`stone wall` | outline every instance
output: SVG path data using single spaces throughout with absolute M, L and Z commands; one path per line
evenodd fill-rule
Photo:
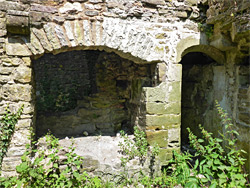
M 244 91 L 238 81 L 246 68 L 237 68 L 244 57 L 249 56 L 249 31 L 249 2 L 242 0 L 233 1 L 227 0 L 132 0 L 128 1 L 122 0 L 41 0 L 0 0 L 0 116 L 3 112 L 8 103 L 13 111 L 24 104 L 24 112 L 17 126 L 2 167 L 3 175 L 8 175 L 12 174 L 24 151 L 25 144 L 29 142 L 29 127 L 35 127 L 36 112 L 35 108 L 37 91 L 35 87 L 34 70 L 31 62 L 47 53 L 57 54 L 77 50 L 97 50 L 115 53 L 126 60 L 124 66 L 115 68 L 127 70 L 127 66 L 133 61 L 136 65 L 155 64 L 155 69 L 151 72 L 154 76 L 150 87 L 145 87 L 135 78 L 129 83 L 131 95 L 127 100 L 128 104 L 126 113 L 131 114 L 131 122 L 145 130 L 150 144 L 158 143 L 161 148 L 160 158 L 161 164 L 166 164 L 171 157 L 171 150 L 180 150 L 182 67 L 180 63 L 183 56 L 191 52 L 202 52 L 216 61 L 221 66 L 217 66 L 212 70 L 218 75 L 214 81 L 214 90 L 218 91 L 214 96 L 229 113 L 233 118 L 234 123 L 244 121 L 244 127 L 249 127 L 244 118 L 248 112 L 240 106 Z M 100 75 L 107 74 L 110 70 L 104 64 L 100 64 L 105 71 L 95 72 Z M 134 92 L 142 94 L 138 97 L 132 98 Z M 109 83 L 110 89 L 115 88 L 114 83 Z M 105 84 L 100 81 L 99 86 L 105 88 Z M 116 84 L 121 85 L 125 83 L 117 80 Z M 95 79 L 88 79 L 86 74 L 85 79 L 90 81 Z M 127 76 L 136 72 L 130 71 Z M 88 102 L 97 99 L 90 98 Z

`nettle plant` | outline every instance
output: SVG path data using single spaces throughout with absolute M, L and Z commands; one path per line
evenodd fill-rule
M 59 145 L 58 137 L 56 139 L 53 135 L 49 134 L 43 138 L 45 142 L 40 146 L 36 148 L 39 144 L 38 140 L 31 143 L 26 145 L 26 151 L 22 157 L 22 163 L 16 167 L 17 176 L 6 178 L 0 178 L 0 187 L 10 188 L 15 187 L 19 188 L 24 187 L 30 188 L 37 187 L 45 187 L 56 188 L 60 187 L 69 188 L 74 187 L 85 188 L 94 187 L 99 188 L 103 187 L 103 183 L 99 177 L 90 177 L 87 172 L 83 170 L 82 166 L 83 162 L 83 157 L 77 155 L 73 146 L 74 143 L 68 148 L 64 159 L 60 159 L 60 153 L 62 149 Z
M 207 131 L 200 125 L 199 127 L 202 134 L 202 138 L 198 138 L 188 128 L 190 144 L 195 150 L 195 154 L 193 155 L 188 152 L 184 153 L 178 153 L 174 152 L 174 156 L 170 163 L 168 170 L 171 171 L 170 177 L 173 177 L 174 184 L 180 184 L 186 187 L 207 187 L 212 188 L 221 187 L 232 188 L 247 187 L 247 174 L 245 174 L 242 167 L 245 163 L 246 159 L 241 156 L 245 151 L 237 149 L 237 138 L 238 132 L 234 129 L 231 120 L 228 116 L 226 112 L 221 108 L 216 100 L 216 106 L 219 114 L 222 119 L 222 125 L 224 129 L 225 133 L 224 134 L 220 133 L 221 138 L 214 138 L 211 133 Z M 196 159 L 193 165 L 191 161 L 196 158 Z
M 8 108 L 10 107 L 8 105 L 5 109 L 5 113 L 1 119 L 0 122 L 0 169 L 1 171 L 1 167 L 2 161 L 4 157 L 7 152 L 9 144 L 11 140 L 13 134 L 15 130 L 15 126 L 17 123 L 23 111 L 23 105 L 21 108 L 20 107 L 16 113 L 10 112 L 12 111 Z

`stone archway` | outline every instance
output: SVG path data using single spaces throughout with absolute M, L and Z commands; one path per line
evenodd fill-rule
M 195 135 L 200 136 L 199 123 L 207 130 L 211 132 L 217 133 L 218 129 L 216 120 L 217 120 L 215 111 L 216 111 L 214 103 L 218 98 L 218 93 L 222 92 L 223 88 L 219 88 L 216 86 L 218 77 L 219 76 L 218 67 L 220 67 L 215 61 L 204 54 L 199 52 L 194 52 L 184 55 L 181 62 L 182 65 L 182 102 L 181 111 L 182 115 L 181 124 L 181 128 L 182 146 L 185 146 L 189 142 L 187 128 L 189 127 Z
M 153 64 L 159 62 L 156 69 L 151 70 L 152 72 L 156 71 L 155 75 L 160 75 L 153 78 L 154 82 L 150 87 L 144 87 L 141 82 L 135 82 L 130 85 L 140 92 L 140 104 L 137 104 L 135 116 L 130 118 L 136 123 L 133 124 L 139 126 L 146 131 L 149 144 L 154 144 L 158 143 L 161 149 L 160 151 L 161 161 L 165 164 L 171 157 L 171 151 L 174 149 L 179 149 L 179 125 L 180 117 L 178 108 L 172 108 L 173 101 L 172 100 L 172 95 L 167 97 L 165 81 L 162 77 L 165 77 L 166 63 L 164 63 L 165 53 L 166 48 L 159 46 L 157 42 L 151 38 L 151 34 L 144 30 L 140 30 L 140 25 L 130 25 L 130 23 L 125 21 L 112 19 L 107 19 L 102 22 L 85 20 L 81 21 L 77 20 L 73 21 L 67 21 L 62 25 L 54 23 L 47 23 L 41 28 L 31 27 L 31 32 L 29 36 L 16 36 L 10 35 L 6 44 L 6 53 L 8 57 L 5 61 L 10 57 L 16 57 L 16 62 L 18 66 L 12 84 L 6 84 L 2 89 L 5 99 L 13 101 L 13 105 L 16 109 L 18 106 L 15 101 L 20 101 L 19 106 L 25 103 L 25 113 L 13 136 L 13 142 L 10 146 L 8 156 L 4 159 L 3 170 L 6 175 L 10 174 L 15 170 L 15 166 L 20 162 L 20 157 L 25 150 L 25 146 L 29 141 L 29 127 L 35 127 L 35 113 L 34 109 L 35 103 L 35 90 L 33 81 L 32 64 L 31 59 L 38 59 L 46 53 L 60 54 L 64 52 L 86 50 L 97 50 L 109 52 L 114 52 L 122 57 L 134 61 L 137 65 L 147 66 L 144 64 Z M 173 87 L 179 90 L 179 84 L 174 84 L 170 83 L 170 94 Z

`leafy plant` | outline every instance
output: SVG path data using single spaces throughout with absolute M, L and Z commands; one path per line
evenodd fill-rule
M 151 150 L 147 141 L 145 132 L 140 130 L 139 129 L 139 128 L 135 126 L 134 129 L 134 139 L 129 139 L 127 134 L 122 130 L 121 132 L 120 130 L 121 137 L 123 138 L 123 142 L 120 142 L 118 146 L 121 148 L 122 154 L 123 154 L 127 157 L 123 157 L 121 158 L 122 166 L 125 166 L 127 162 L 135 158 L 137 156 L 142 164 L 144 163 L 149 152 L 151 151 L 153 157 L 157 156 L 159 153 L 159 147 L 157 146 L 152 147 Z
M 65 154 L 66 158 L 62 160 L 59 154 L 61 148 L 60 148 L 58 143 L 58 139 L 53 136 L 49 134 L 45 136 L 46 143 L 45 147 L 41 149 L 32 148 L 29 144 L 26 147 L 26 151 L 22 157 L 22 163 L 16 167 L 16 169 L 18 176 L 7 178 L 0 178 L 0 187 L 4 187 L 7 188 L 16 186 L 17 188 L 22 187 L 79 187 L 102 187 L 100 181 L 98 177 L 91 178 L 81 167 L 83 158 L 75 154 L 73 144 L 68 148 L 69 151 Z M 39 143 L 35 141 L 33 144 L 38 145 Z
M 172 181 L 177 184 L 180 184 L 186 187 L 196 187 L 203 186 L 201 187 L 209 186 L 210 188 L 217 187 L 246 187 L 247 182 L 246 177 L 247 175 L 243 172 L 242 167 L 246 161 L 242 156 L 243 150 L 239 150 L 236 145 L 238 132 L 233 129 L 233 125 L 230 119 L 227 114 L 220 106 L 216 100 L 217 110 L 222 119 L 222 125 L 225 131 L 224 135 L 221 132 L 221 138 L 214 138 L 211 133 L 205 130 L 201 125 L 199 126 L 202 134 L 202 138 L 198 138 L 188 128 L 190 144 L 196 151 L 194 156 L 189 153 L 185 153 L 179 154 L 175 152 L 173 154 L 173 158 L 170 162 L 169 170 L 171 170 L 170 176 L 173 177 Z M 192 159 L 196 159 L 193 167 L 191 163 Z M 224 141 L 225 148 L 222 146 Z
M 1 171 L 1 167 L 2 161 L 8 149 L 9 144 L 11 140 L 11 138 L 15 130 L 15 126 L 17 123 L 23 111 L 23 105 L 21 108 L 20 107 L 16 113 L 10 112 L 12 111 L 8 108 L 10 107 L 8 105 L 5 110 L 5 114 L 3 116 L 0 121 L 0 169 Z
M 213 35 L 214 30 L 213 25 L 209 25 L 201 23 L 198 23 L 198 28 L 200 32 L 205 32 L 206 36 L 210 39 Z

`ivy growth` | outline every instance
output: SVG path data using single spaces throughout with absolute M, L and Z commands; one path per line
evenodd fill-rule
M 0 169 L 1 171 L 1 167 L 2 161 L 4 157 L 7 152 L 9 144 L 11 140 L 11 138 L 15 130 L 15 126 L 17 123 L 23 111 L 23 105 L 21 108 L 20 107 L 16 113 L 10 112 L 12 111 L 8 108 L 10 107 L 8 105 L 5 110 L 5 114 L 3 116 L 0 121 Z
M 200 23 L 198 23 L 198 28 L 200 32 L 205 32 L 205 33 L 209 40 L 213 35 L 214 30 L 213 25 L 209 25 Z

